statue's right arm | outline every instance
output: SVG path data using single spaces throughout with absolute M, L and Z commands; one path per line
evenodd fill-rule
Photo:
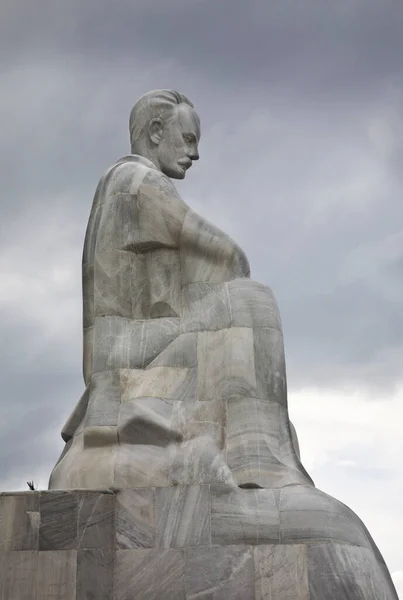
M 125 248 L 122 249 L 137 252 L 145 252 L 160 248 L 178 249 L 183 220 L 188 209 L 187 205 L 183 202 L 170 179 L 156 170 L 148 169 L 140 185 L 131 189 L 131 200 L 133 213 L 134 227 Z

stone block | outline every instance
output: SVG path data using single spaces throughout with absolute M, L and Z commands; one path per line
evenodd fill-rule
M 225 329 L 231 327 L 231 312 L 228 294 L 227 284 L 214 284 L 203 282 L 197 282 L 183 287 L 182 292 L 182 296 L 183 312 L 181 324 L 181 331 L 185 332 L 214 330 Z
M 93 372 L 94 364 L 94 326 L 83 329 L 83 374 L 86 387 L 89 384 Z
M 78 512 L 78 497 L 76 493 L 63 491 L 57 492 L 52 492 L 46 493 L 42 493 L 40 499 L 40 517 L 39 540 L 39 550 L 68 550 L 77 548 Z
M 210 503 L 209 486 L 179 486 L 156 489 L 156 511 L 157 515 L 156 534 L 156 546 L 160 548 L 183 547 L 198 545 L 208 546 L 211 542 L 210 527 Z
M 57 551 L 38 552 L 37 594 L 37 599 L 56 600 L 76 600 L 77 550 L 59 550 Z
M 148 444 L 120 444 L 116 452 L 116 457 L 114 465 L 114 478 L 113 487 L 120 489 L 124 489 L 150 487 L 161 487 L 169 485 L 171 459 L 170 448 Z
M 199 332 L 198 343 L 198 385 L 197 389 L 198 399 L 203 401 L 212 400 L 217 400 L 234 396 L 256 397 L 256 383 L 253 348 L 253 330 L 246 328 L 231 328 L 218 331 Z
M 76 600 L 110 600 L 113 598 L 114 576 L 114 551 L 101 549 L 94 549 L 90 550 L 79 550 L 77 556 L 76 593 Z
M 163 447 L 167 446 L 179 437 L 179 432 L 174 429 L 172 425 L 173 404 L 172 400 L 153 397 L 147 398 L 138 398 L 123 403 L 119 414 L 118 435 L 120 444 L 146 444 Z
M 148 366 L 150 367 L 159 366 L 186 368 L 192 368 L 197 367 L 197 332 L 191 332 L 189 333 L 182 333 L 176 338 L 159 353 Z
M 192 439 L 184 441 L 173 446 L 172 449 L 169 478 L 169 485 L 196 485 L 212 483 L 222 483 L 235 484 L 232 474 L 225 461 L 223 454 L 210 435 L 200 435 Z
M 278 403 L 259 400 L 255 398 L 248 398 L 241 396 L 233 396 L 226 401 L 227 412 L 226 457 L 229 466 L 238 485 L 269 487 L 273 477 L 281 465 L 279 458 L 280 453 L 279 446 L 279 407 Z
M 235 327 L 246 327 L 250 328 L 269 327 L 281 331 L 281 321 L 278 306 L 273 293 L 266 285 L 244 278 L 246 279 L 238 279 L 228 282 L 228 290 L 231 307 L 232 319 L 232 325 Z
M 78 495 L 78 536 L 77 549 L 111 550 L 115 548 L 115 498 L 113 493 L 108 494 L 95 492 L 80 492 Z
M 150 294 L 149 305 L 149 314 L 152 319 L 164 317 L 177 317 L 181 316 L 182 301 L 181 294 L 181 283 L 180 260 L 179 251 L 175 249 L 163 248 L 147 252 L 146 259 L 146 263 Z
M 196 282 L 205 282 L 216 283 L 225 282 L 238 277 L 248 277 L 250 272 L 248 260 L 242 250 L 236 245 L 232 239 L 206 220 L 198 215 L 190 208 L 186 214 L 181 231 L 180 247 L 187 250 L 181 252 L 181 263 L 182 281 L 184 285 Z
M 0 551 L 0 600 L 40 600 L 41 597 L 37 596 L 38 553 L 37 551 L 14 551 L 4 553 Z
M 272 490 L 244 490 L 237 487 L 215 485 L 211 485 L 210 489 L 211 497 L 211 537 L 213 545 L 221 545 L 246 544 L 250 545 L 261 544 L 267 544 L 279 542 L 279 511 L 275 496 Z
M 387 597 L 392 600 L 394 596 L 378 596 L 374 588 L 373 575 L 373 570 L 377 565 L 368 549 L 348 545 L 330 544 L 310 544 L 307 549 L 309 585 L 310 591 L 310 600 L 321 600 L 328 598 L 334 600 L 369 600 Z
M 189 372 L 188 368 L 162 367 L 155 367 L 144 370 L 140 369 L 125 369 L 121 371 L 121 398 L 123 403 L 136 398 L 144 398 L 149 397 L 178 399 L 184 386 L 186 387 L 186 382 Z
M 211 439 L 215 446 L 221 450 L 224 446 L 226 418 L 226 401 L 192 401 L 192 397 L 180 402 L 174 402 L 173 411 L 173 426 L 180 434 L 183 440 L 188 440 L 200 436 Z
M 186 600 L 255 600 L 254 583 L 254 571 L 252 551 L 252 547 L 242 546 L 210 547 L 198 547 L 186 549 Z
M 307 562 L 307 550 L 306 545 L 263 545 L 254 547 L 255 583 L 255 600 L 311 600 L 309 592 Z
M 113 316 L 138 319 L 148 316 L 150 300 L 146 261 L 145 256 L 141 255 L 134 255 L 130 252 L 125 252 L 115 248 L 103 251 L 98 250 L 94 264 L 94 317 Z
M 116 497 L 116 549 L 130 549 L 153 548 L 155 544 L 156 514 L 155 501 L 155 488 L 145 488 L 143 489 L 127 489 L 119 491 Z
M 40 520 L 39 506 L 40 492 L 33 492 L 30 494 L 13 495 L 9 494 L 0 495 L 0 552 L 5 551 L 14 551 L 21 550 L 25 551 L 38 549 L 39 526 Z
M 338 513 L 327 512 L 323 512 L 315 510 L 297 510 L 293 511 L 280 511 L 280 539 L 282 543 L 296 543 L 320 540 L 349 543 L 364 547 L 368 547 L 368 541 L 360 526 L 356 521 Z
M 159 173 L 154 169 L 149 168 L 138 191 L 136 204 L 137 212 L 135 219 L 135 233 L 139 240 L 145 239 L 155 243 L 157 241 L 161 246 L 174 247 L 178 246 L 180 233 L 184 217 L 188 208 L 180 199 L 174 185 L 169 178 Z M 131 220 L 133 223 L 133 216 Z
M 279 403 L 286 407 L 287 405 L 287 389 L 285 359 L 283 337 L 281 330 L 269 328 L 254 328 L 253 332 L 254 348 L 254 364 L 256 371 L 256 379 L 257 397 L 263 400 L 274 401 Z
M 95 336 L 94 343 L 96 350 L 94 361 L 94 372 L 118 369 L 143 369 L 157 357 L 177 336 L 180 330 L 180 318 L 162 318 L 146 321 L 139 321 L 111 316 L 109 317 L 96 317 L 95 322 Z
M 120 550 L 116 551 L 115 575 L 115 600 L 162 600 L 185 600 L 184 563 L 184 557 L 183 550 L 175 550 L 171 549 L 163 550 Z
M 107 371 L 93 374 L 89 388 L 89 399 L 84 422 L 84 427 L 97 426 L 116 426 L 117 424 L 121 400 L 120 372 L 117 370 L 113 371 Z
M 51 481 L 51 488 L 55 490 L 59 489 L 96 489 L 100 490 L 111 489 L 114 483 L 114 474 L 117 434 L 117 427 L 109 426 L 92 426 L 84 429 L 82 433 L 75 436 L 69 451 L 53 470 Z
M 282 489 L 280 504 L 280 538 L 282 542 L 287 543 L 317 540 L 331 540 L 338 542 L 350 543 L 359 546 L 369 548 L 371 544 L 367 536 L 366 531 L 358 517 L 346 506 L 330 496 L 311 486 L 304 486 L 289 486 Z
M 163 395 L 166 391 L 168 385 L 170 386 L 168 392 L 171 400 L 191 402 L 197 399 L 197 369 L 195 368 L 158 367 L 146 368 L 146 373 L 150 373 L 150 378 L 155 369 L 161 373 L 163 378 L 166 373 L 166 382 L 157 388 L 153 387 L 154 391 L 160 391 L 159 397 L 168 397 Z M 153 396 L 158 395 L 154 393 Z
M 83 307 L 83 327 L 86 328 L 92 326 L 94 323 L 94 263 L 84 263 L 82 266 L 82 284 L 84 304 Z

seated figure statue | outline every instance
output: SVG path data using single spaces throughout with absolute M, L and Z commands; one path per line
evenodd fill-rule
M 300 460 L 297 438 L 288 414 L 283 336 L 279 312 L 273 293 L 267 286 L 251 280 L 248 260 L 241 248 L 226 234 L 193 211 L 179 195 L 171 179 L 182 179 L 199 154 L 200 122 L 192 104 L 184 95 L 172 90 L 157 90 L 141 97 L 130 114 L 131 154 L 120 159 L 100 180 L 92 206 L 83 252 L 84 369 L 85 391 L 62 432 L 66 446 L 50 477 L 50 489 L 99 489 L 166 488 L 170 486 L 210 486 L 212 497 L 212 543 L 295 544 L 335 542 L 362 551 L 368 564 L 379 568 L 379 577 L 372 582 L 373 595 L 337 595 L 333 598 L 395 598 L 395 593 L 382 558 L 361 520 L 342 503 L 316 489 Z M 346 569 L 347 558 L 337 558 Z M 350 559 L 351 573 L 358 570 Z

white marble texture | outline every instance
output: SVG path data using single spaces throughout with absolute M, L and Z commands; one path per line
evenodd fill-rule
M 171 179 L 182 179 L 197 156 L 201 125 L 190 103 L 177 92 L 163 91 L 144 97 L 131 113 L 132 153 L 119 160 L 101 179 L 95 194 L 84 245 L 83 262 L 84 393 L 62 432 L 67 446 L 51 475 L 49 489 L 112 489 L 140 495 L 140 506 L 152 498 L 152 507 L 137 515 L 134 496 L 121 499 L 119 549 L 116 558 L 117 598 L 135 597 L 158 598 L 151 565 L 160 568 L 168 598 L 252 598 L 320 598 L 321 581 L 308 586 L 307 579 L 312 564 L 321 560 L 319 550 L 308 553 L 301 545 L 321 541 L 354 545 L 379 558 L 376 549 L 359 518 L 340 503 L 317 490 L 300 461 L 297 436 L 289 420 L 283 335 L 279 310 L 271 289 L 250 279 L 249 263 L 243 251 L 230 237 L 196 213 L 182 200 Z M 134 515 L 140 531 L 128 534 L 124 523 Z M 190 524 L 190 513 L 197 514 L 198 523 Z M 283 545 L 282 549 L 262 548 L 272 544 Z M 253 545 L 262 546 L 261 552 L 253 553 Z M 216 550 L 210 544 L 222 544 L 225 548 Z M 323 599 L 332 597 L 327 589 Z
M 316 514 L 306 513 L 314 493 L 301 486 L 287 486 L 280 490 L 257 489 L 245 490 L 233 485 L 202 485 L 152 487 L 109 491 L 80 490 L 7 493 L 0 494 L 0 599 L 5 600 L 108 600 L 114 599 L 158 600 L 165 598 L 192 600 L 202 598 L 209 600 L 398 600 L 384 561 L 362 525 L 360 535 L 355 535 L 353 527 L 349 543 L 338 542 L 337 531 L 317 525 L 318 516 L 331 509 L 334 513 L 337 501 L 320 492 L 315 500 Z M 282 538 L 281 514 L 285 512 L 300 516 L 299 529 L 306 534 L 298 541 Z M 351 511 L 341 505 L 340 514 L 352 516 Z M 309 539 L 309 531 L 314 532 L 315 539 Z

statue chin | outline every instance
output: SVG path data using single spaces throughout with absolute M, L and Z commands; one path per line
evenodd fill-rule
M 175 168 L 171 167 L 172 168 L 166 167 L 167 168 L 162 167 L 161 169 L 164 174 L 172 179 L 175 179 L 180 180 L 185 178 L 187 170 L 186 167 L 179 165 L 178 164 Z

